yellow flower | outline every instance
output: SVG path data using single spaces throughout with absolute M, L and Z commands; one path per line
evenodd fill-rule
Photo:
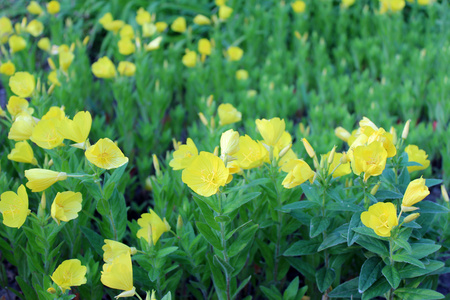
M 136 71 L 136 67 L 134 63 L 126 61 L 121 61 L 123 62 L 119 62 L 118 69 L 119 74 L 123 76 L 127 76 L 129 77 L 134 76 L 134 75 Z
M 143 238 L 149 243 L 151 239 L 153 245 L 155 245 L 161 236 L 164 232 L 168 232 L 171 228 L 164 218 L 164 222 L 153 210 L 150 209 L 150 213 L 145 213 L 141 215 L 141 218 L 137 221 L 140 227 L 141 227 L 138 231 L 136 235 L 138 239 Z
M 142 26 L 143 25 L 151 22 L 151 14 L 143 8 L 142 7 L 138 9 L 136 17 L 136 22 L 140 25 Z
M 144 46 L 145 50 L 148 51 L 153 51 L 159 49 L 160 47 L 161 42 L 163 38 L 161 35 L 153 40 L 147 45 Z
M 215 4 L 218 6 L 220 6 L 225 5 L 225 4 L 227 0 L 215 0 Z
M 136 48 L 134 43 L 130 39 L 126 38 L 128 39 L 122 39 L 118 42 L 119 52 L 120 54 L 125 55 L 129 55 L 133 53 L 134 53 Z
M 51 50 L 51 43 L 49 39 L 50 38 L 44 37 L 39 40 L 37 46 L 42 50 L 48 52 Z
M 186 21 L 184 17 L 177 17 L 179 18 L 175 19 L 171 26 L 172 31 L 182 33 L 186 31 Z
M 58 192 L 52 204 L 51 209 L 51 216 L 59 225 L 61 221 L 67 222 L 74 219 L 78 218 L 78 213 L 82 208 L 82 194 L 78 192 L 77 193 L 70 191 L 64 192 Z
M 51 277 L 54 282 L 58 285 L 63 293 L 67 290 L 70 290 L 70 287 L 75 286 L 79 286 L 87 282 L 86 275 L 87 268 L 85 266 L 81 265 L 81 261 L 77 259 L 69 259 L 71 260 L 66 260 L 61 263 L 54 272 Z
M 387 153 L 381 142 L 373 142 L 366 146 L 360 146 L 356 147 L 353 151 L 353 159 L 351 160 L 351 164 L 353 171 L 356 175 L 360 175 L 364 171 L 364 181 L 367 181 L 370 176 L 377 176 L 381 174 L 385 168 L 387 156 Z
M 183 55 L 182 62 L 186 67 L 191 67 L 189 68 L 195 67 L 197 59 L 197 53 L 194 51 L 188 51 L 184 56 Z
M 200 152 L 200 154 L 187 168 L 183 170 L 182 177 L 182 181 L 186 184 L 196 193 L 203 196 L 208 197 L 217 193 L 220 187 L 225 185 L 230 171 L 225 166 L 223 161 L 219 157 L 207 152 Z
M 312 183 L 315 174 L 306 162 L 300 159 L 293 159 L 284 164 L 282 168 L 284 172 L 289 172 L 285 178 L 282 183 L 285 188 L 290 189 L 302 184 L 308 180 Z
M 395 146 L 393 142 L 393 137 L 391 133 L 386 132 L 383 128 L 379 128 L 378 130 L 373 132 L 369 137 L 368 135 L 368 139 L 367 143 L 369 144 L 375 141 L 381 142 L 386 150 L 387 152 L 387 158 L 395 156 L 397 152 Z
M 302 138 L 302 142 L 309 157 L 313 158 L 317 155 L 316 154 L 313 147 L 310 144 L 306 138 Z
M 62 121 L 66 119 L 65 113 L 64 111 L 64 107 L 52 106 L 44 116 L 42 116 L 41 120 L 45 120 L 54 119 Z
M 24 38 L 20 36 L 15 35 L 11 35 L 13 36 L 10 36 L 8 42 L 11 52 L 14 53 L 21 51 L 26 48 L 26 44 L 27 44 Z
M 223 133 L 222 133 L 220 141 L 221 154 L 221 158 L 224 160 L 227 156 L 228 155 L 232 156 L 233 155 L 237 152 L 239 151 L 239 133 L 231 129 L 227 131 Z
M 410 173 L 414 171 L 423 170 L 428 168 L 430 164 L 430 162 L 427 158 L 429 157 L 428 156 L 425 151 L 418 148 L 418 146 L 414 145 L 408 145 L 405 149 L 405 151 L 408 155 L 408 161 L 411 162 L 416 162 L 421 164 L 423 166 L 408 166 L 407 168 Z
M 50 1 L 47 5 L 47 9 L 48 13 L 53 15 L 58 13 L 60 10 L 60 3 L 57 1 Z
M 239 61 L 242 57 L 244 52 L 241 48 L 237 47 L 229 47 L 227 51 L 228 56 L 230 61 Z
M 258 130 L 263 138 L 266 145 L 271 146 L 275 146 L 281 137 L 285 130 L 285 123 L 284 119 L 277 118 L 273 118 L 269 120 L 263 119 L 257 119 L 255 122 Z
M 198 45 L 198 49 L 199 53 L 206 55 L 211 55 L 211 43 L 208 39 L 204 38 L 203 38 L 199 40 Z
M 336 128 L 335 129 L 335 135 L 342 140 L 346 142 L 348 142 L 348 141 L 351 136 L 351 135 L 347 130 L 342 127 L 338 127 Z
M 268 152 L 266 148 L 262 144 L 261 142 L 252 140 L 248 135 L 239 137 L 239 151 L 233 156 L 237 158 L 238 165 L 243 169 L 250 169 L 258 167 L 262 165 L 266 156 Z
M 11 96 L 9 100 L 7 105 L 7 109 L 11 116 L 16 117 L 19 113 L 24 112 L 31 115 L 34 111 L 34 109 L 29 107 L 29 102 L 25 99 L 19 97 L 13 96 Z
M 106 263 L 112 263 L 114 259 L 115 258 L 123 254 L 127 254 L 132 255 L 136 253 L 136 249 L 134 247 L 130 248 L 130 247 L 120 242 L 114 241 L 115 240 L 104 239 L 105 245 L 103 245 L 102 250 L 104 251 L 103 258 Z
M 153 36 L 157 31 L 157 28 L 155 24 L 151 23 L 147 23 L 142 25 L 142 37 L 144 37 L 144 38 Z
M 221 5 L 219 8 L 218 16 L 219 14 L 219 19 L 223 20 L 227 20 L 231 15 L 233 13 L 233 9 L 232 8 L 225 5 Z
M 37 165 L 37 160 L 35 159 L 32 147 L 25 141 L 15 143 L 15 147 L 7 157 L 9 160 L 19 162 L 25 163 L 29 163 L 35 165 Z
M 306 7 L 306 5 L 304 1 L 296 1 L 292 3 L 291 2 L 291 6 L 294 12 L 297 13 L 303 13 L 305 11 Z
M 235 123 L 241 121 L 242 116 L 241 112 L 240 112 L 231 104 L 225 103 L 227 104 L 220 104 L 218 108 L 218 112 L 219 118 L 220 119 L 219 124 L 222 126 Z
M 58 128 L 59 129 L 61 122 L 56 119 L 48 119 L 39 121 L 37 125 L 34 128 L 30 139 L 36 144 L 40 147 L 46 149 L 52 149 L 62 145 L 64 138 L 59 132 Z
M 39 4 L 35 1 L 31 1 L 29 5 L 28 4 L 27 9 L 30 14 L 39 15 L 43 13 L 43 11 Z
M 113 17 L 111 13 L 109 12 L 107 13 L 106 13 L 101 17 L 103 18 L 100 18 L 98 22 L 102 25 L 104 26 L 109 23 L 112 22 L 113 22 Z
M 167 29 L 168 25 L 166 22 L 156 22 L 155 24 L 156 28 L 159 33 L 163 32 Z
M 397 213 L 394 204 L 388 203 L 379 202 L 369 207 L 368 211 L 363 212 L 361 215 L 361 221 L 365 226 L 373 229 L 377 235 L 384 237 L 391 237 L 391 231 L 394 227 L 398 225 Z
M 34 91 L 36 85 L 34 76 L 30 74 L 27 72 L 16 72 L 9 80 L 9 85 L 11 89 L 12 92 L 20 97 L 25 98 L 31 96 Z
M 47 77 L 49 84 L 54 84 L 58 86 L 61 86 L 61 84 L 59 80 L 58 79 L 58 75 L 56 70 L 54 70 L 49 73 Z
M 0 18 L 0 44 L 6 43 L 8 40 L 9 35 L 13 33 L 14 32 L 12 26 L 12 24 L 9 18 L 5 17 L 1 17 L 3 18 Z
M 418 4 L 422 6 L 428 5 L 432 3 L 434 1 L 432 0 L 417 0 Z
M 15 72 L 15 65 L 10 61 L 7 62 L 0 65 L 0 74 L 4 74 L 8 76 L 12 76 Z
M 91 114 L 87 111 L 81 111 L 76 114 L 72 120 L 65 118 L 64 119 L 59 128 L 60 133 L 64 139 L 68 139 L 80 144 L 81 148 L 83 148 L 84 144 L 88 138 L 90 131 L 92 123 L 92 119 Z
M 11 127 L 8 135 L 8 139 L 11 139 L 16 141 L 20 141 L 29 139 L 31 137 L 33 129 L 36 124 L 36 123 L 33 117 L 26 112 L 22 112 L 16 117 L 14 122 Z
M 335 178 L 347 175 L 351 173 L 350 163 L 348 162 L 337 167 L 340 163 L 341 158 L 343 157 L 343 153 L 335 153 L 333 159 L 332 163 L 328 166 L 328 172 L 329 176 L 331 172 L 333 172 L 332 177 Z M 328 159 L 330 152 L 325 155 L 323 159 Z
M 194 23 L 198 25 L 209 25 L 211 24 L 211 20 L 207 17 L 203 15 L 199 14 L 198 15 L 197 14 L 193 20 Z
M 111 31 L 115 34 L 117 34 L 121 28 L 125 25 L 125 22 L 121 20 L 113 20 L 113 21 L 105 23 L 103 26 L 105 30 L 110 31 Z
M 0 211 L 3 216 L 3 224 L 9 227 L 14 228 L 20 228 L 25 222 L 27 217 L 30 212 L 28 208 L 28 196 L 25 187 L 21 184 L 17 190 L 17 194 L 11 191 L 8 191 L 1 194 Z
M 62 71 L 67 75 L 68 69 L 72 63 L 73 59 L 74 59 L 74 55 L 72 52 L 68 51 L 66 52 L 59 52 L 59 65 Z
M 121 39 L 133 39 L 134 37 L 134 31 L 132 26 L 128 24 L 125 24 L 121 29 L 119 34 L 120 34 Z
M 123 165 L 128 162 L 128 158 L 124 156 L 124 155 L 114 142 L 107 138 L 103 138 L 93 145 L 88 148 L 85 153 L 86 158 L 92 163 L 98 167 L 104 169 L 112 169 L 117 168 Z
M 341 0 L 341 6 L 347 8 L 351 6 L 355 3 L 355 0 Z
M 42 34 L 44 27 L 42 23 L 40 21 L 36 20 L 32 20 L 27 26 L 25 30 L 33 36 L 36 37 Z
M 198 151 L 196 146 L 194 142 L 193 142 L 191 138 L 188 138 L 186 144 L 184 145 L 179 146 L 179 147 L 173 154 L 173 158 L 170 162 L 169 165 L 175 170 L 180 170 L 184 169 L 190 165 L 195 159 L 198 155 Z
M 58 172 L 50 170 L 45 169 L 41 169 L 36 168 L 25 171 L 25 176 L 28 180 L 26 186 L 34 192 L 39 192 L 45 190 L 58 181 L 66 180 L 68 176 L 65 172 Z
M 421 201 L 427 196 L 431 193 L 430 192 L 428 188 L 425 184 L 426 180 L 421 177 L 421 178 L 411 181 L 408 186 L 405 192 L 402 202 L 402 206 L 409 207 L 410 207 Z
M 239 80 L 247 80 L 249 76 L 248 71 L 247 71 L 243 69 L 240 69 L 236 71 L 236 79 Z
M 107 56 L 100 58 L 98 61 L 93 64 L 92 65 L 92 71 L 95 76 L 99 78 L 106 78 L 106 79 L 115 77 L 116 75 L 116 71 L 115 67 L 113 63 Z
M 135 288 L 133 285 L 133 278 L 132 263 L 130 254 L 124 253 L 114 258 L 111 263 L 107 263 L 103 265 L 103 270 L 101 273 L 101 280 L 102 284 L 110 288 L 121 290 L 125 291 L 114 298 L 129 297 L 133 297 L 135 294 Z
M 405 1 L 403 0 L 380 0 L 380 13 L 383 14 L 387 12 L 388 11 L 397 12 L 402 11 L 405 5 Z

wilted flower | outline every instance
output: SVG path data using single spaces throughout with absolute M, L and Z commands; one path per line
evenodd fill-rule
M 93 145 L 88 148 L 85 153 L 86 158 L 92 163 L 98 167 L 104 169 L 112 169 L 117 168 L 123 165 L 128 162 L 128 158 L 124 156 L 124 155 L 114 142 L 107 138 L 103 138 Z
M 54 282 L 59 286 L 63 293 L 71 287 L 74 286 L 79 286 L 86 283 L 87 279 L 86 278 L 86 274 L 87 268 L 81 265 L 81 261 L 77 259 L 69 259 L 71 260 L 66 260 L 60 264 L 54 272 L 51 277 Z
M 407 168 L 410 173 L 414 171 L 423 170 L 429 167 L 431 161 L 427 160 L 428 156 L 425 151 L 418 148 L 418 146 L 414 145 L 408 145 L 405 149 L 405 151 L 408 155 L 408 161 L 411 162 L 416 162 L 421 164 L 423 166 L 408 166 Z
M 394 204 L 388 203 L 379 202 L 369 207 L 368 211 L 363 212 L 361 215 L 361 221 L 365 226 L 373 229 L 377 235 L 384 237 L 391 237 L 391 231 L 394 227 L 398 225 L 397 213 Z
M 78 213 L 82 208 L 82 194 L 78 192 L 77 193 L 70 191 L 62 192 L 62 193 L 58 192 L 52 204 L 51 209 L 51 216 L 59 225 L 61 221 L 67 222 L 70 220 L 76 219 L 78 217 Z
M 45 169 L 41 169 L 36 168 L 25 171 L 25 176 L 28 180 L 26 186 L 34 192 L 38 192 L 43 191 L 58 181 L 66 180 L 68 176 L 65 172 L 58 172 L 50 170 Z
M 12 161 L 20 162 L 25 163 L 29 163 L 35 165 L 37 165 L 37 161 L 34 155 L 32 147 L 25 141 L 21 141 L 23 142 L 17 142 L 14 149 L 12 149 L 10 154 L 8 154 L 7 158 Z
M 427 196 L 431 193 L 430 192 L 428 188 L 425 184 L 426 180 L 421 177 L 421 178 L 411 181 L 408 186 L 405 192 L 402 202 L 402 207 L 410 207 L 421 201 Z
M 151 23 L 147 23 L 142 26 L 142 35 L 144 38 L 153 36 L 157 31 L 157 28 L 155 24 Z
M 177 32 L 182 33 L 186 31 L 186 21 L 184 17 L 179 17 L 175 19 L 171 26 L 171 29 L 175 32 Z
M 227 104 L 220 104 L 218 108 L 218 112 L 219 118 L 220 119 L 219 124 L 222 126 L 235 123 L 241 121 L 242 114 L 231 104 L 225 103 Z
M 114 65 L 112 61 L 107 57 L 103 57 L 93 64 L 92 65 L 92 71 L 96 77 L 101 78 L 106 78 L 106 79 L 115 77 L 116 75 L 116 70 Z
M 144 46 L 145 50 L 147 51 L 151 51 L 159 49 L 163 38 L 161 35 L 153 40 L 148 44 Z
M 35 81 L 34 76 L 30 74 L 27 72 L 16 72 L 9 80 L 9 85 L 12 91 L 12 92 L 20 97 L 25 98 L 31 96 L 34 91 L 36 85 Z
M 170 162 L 169 165 L 175 170 L 180 170 L 184 169 L 190 165 L 198 155 L 198 151 L 196 146 L 194 142 L 193 142 L 191 138 L 188 138 L 186 144 L 184 145 L 179 146 L 179 147 L 173 154 L 173 158 Z
M 118 67 L 118 71 L 120 75 L 129 77 L 134 76 L 134 75 L 136 71 L 136 67 L 134 63 L 126 61 L 123 61 L 119 63 Z
M 170 230 L 170 226 L 165 220 L 163 221 L 154 211 L 150 209 L 151 212 L 142 214 L 140 219 L 136 220 L 141 228 L 137 231 L 137 239 L 144 238 L 149 243 L 151 239 L 152 244 L 155 245 L 163 233 Z
M 203 196 L 208 197 L 217 193 L 220 187 L 225 185 L 229 174 L 229 170 L 225 166 L 223 161 L 219 157 L 207 152 L 201 152 L 199 156 L 185 169 L 183 170 L 182 177 L 182 181 L 186 184 L 196 193 Z
M 30 212 L 28 208 L 28 196 L 25 187 L 21 184 L 17 190 L 17 194 L 11 191 L 8 191 L 1 194 L 0 211 L 3 216 L 3 223 L 7 226 L 13 228 L 20 228 L 25 222 L 27 217 Z
M 338 127 L 336 128 L 335 129 L 335 135 L 342 140 L 346 142 L 348 142 L 348 141 L 351 136 L 351 135 L 347 130 L 342 127 Z

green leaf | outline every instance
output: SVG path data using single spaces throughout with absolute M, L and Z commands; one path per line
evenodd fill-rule
M 425 243 L 413 243 L 415 244 L 411 244 L 412 251 L 411 255 L 415 258 L 417 259 L 421 259 L 439 250 L 442 246 L 440 245 Z
M 212 275 L 213 281 L 214 286 L 216 291 L 219 295 L 219 299 L 226 299 L 226 282 L 224 276 L 220 270 L 220 269 L 216 267 L 212 255 L 208 254 L 210 255 L 207 255 L 208 264 Z
M 314 268 L 307 262 L 300 258 L 288 257 L 286 258 L 290 265 L 307 278 L 314 278 L 316 272 Z
M 103 252 L 102 248 L 104 244 L 104 238 L 96 232 L 87 227 L 81 225 L 80 229 L 83 234 L 88 240 L 92 247 L 96 252 L 98 254 L 103 257 L 104 250 Z
M 341 202 L 343 203 L 330 203 L 326 205 L 326 209 L 330 211 L 342 211 L 359 212 L 363 211 L 362 207 L 354 204 L 352 203 L 347 203 Z
M 381 257 L 385 257 L 389 256 L 389 253 L 387 248 L 383 242 L 377 239 L 372 238 L 365 236 L 360 236 L 360 238 L 355 242 L 358 244 L 368 250 L 381 256 Z
M 230 217 L 229 217 L 225 215 L 220 215 L 222 216 L 218 216 L 214 217 L 214 220 L 219 223 L 226 223 L 231 221 Z
M 284 293 L 283 294 L 283 300 L 295 300 L 296 295 L 298 291 L 299 285 L 299 278 L 298 276 L 294 278 L 286 289 Z
M 368 259 L 363 263 L 360 273 L 358 289 L 360 293 L 365 292 L 372 284 L 376 282 L 381 275 L 381 271 L 385 263 L 378 257 L 372 257 Z
M 405 239 L 397 238 L 398 239 L 394 239 L 394 244 L 395 244 L 401 248 L 405 249 L 408 253 L 408 254 L 412 254 L 412 249 L 410 244 Z
M 422 201 L 414 205 L 420 209 L 416 211 L 419 212 L 421 214 L 429 213 L 430 214 L 449 213 L 450 211 L 448 208 L 437 203 L 429 201 Z
M 227 199 L 228 200 L 225 205 L 223 213 L 228 214 L 234 211 L 239 208 L 243 205 L 249 202 L 254 199 L 260 195 L 261 195 L 261 192 L 253 192 L 251 193 L 247 193 L 242 196 L 237 196 L 232 200 L 231 201 Z
M 169 247 L 158 250 L 156 257 L 158 258 L 162 258 L 169 255 L 170 254 L 174 252 L 179 248 L 175 246 L 170 246 L 172 247 Z
M 425 299 L 429 300 L 438 299 L 442 299 L 446 297 L 440 293 L 433 290 L 428 289 L 414 288 L 399 288 L 401 289 L 397 289 L 394 293 L 402 299 L 415 300 L 421 300 Z
M 320 205 L 318 203 L 307 200 L 302 200 L 304 201 L 300 201 L 292 203 L 285 205 L 280 209 L 283 211 L 287 211 L 299 209 L 306 209 L 316 207 L 320 207 Z
M 266 288 L 268 287 L 260 286 L 261 290 L 266 297 L 270 300 L 282 300 L 282 296 L 280 292 L 273 286 L 270 287 L 272 288 Z
M 219 238 L 217 236 L 207 224 L 200 222 L 196 222 L 196 225 L 198 229 L 205 239 L 215 248 L 221 251 L 225 250 L 224 249 Z
M 328 218 L 320 216 L 316 216 L 318 217 L 314 217 L 311 219 L 310 228 L 310 237 L 313 238 L 320 234 L 327 229 L 330 224 L 330 220 Z
M 382 240 L 389 240 L 385 237 L 382 237 L 377 235 L 374 231 L 373 229 L 363 226 L 362 227 L 358 227 L 351 229 L 354 231 L 362 235 L 368 236 L 374 238 Z
M 237 228 L 233 230 L 226 234 L 226 235 L 225 239 L 227 240 L 231 238 L 234 234 L 240 230 L 241 230 L 246 227 L 251 223 L 254 221 L 250 220 L 249 221 L 241 225 Z M 261 226 L 260 227 L 261 229 Z
M 242 232 L 239 236 L 229 248 L 228 251 L 228 255 L 230 258 L 235 256 L 236 255 L 241 251 L 252 241 L 255 234 L 259 227 L 259 226 L 260 225 L 256 224 L 248 228 Z
M 401 199 L 403 198 L 403 194 L 397 192 L 386 190 L 379 190 L 375 195 L 375 196 L 380 202 L 385 200 L 388 199 Z
M 382 277 L 376 281 L 372 286 L 363 293 L 362 298 L 364 300 L 368 299 L 366 300 L 372 299 L 385 294 L 390 288 L 390 285 L 384 277 Z
M 246 285 L 247 285 L 251 278 L 251 275 L 245 279 L 241 282 L 239 286 L 236 290 L 232 298 L 232 299 L 236 299 L 242 289 L 244 289 Z
M 392 257 L 394 261 L 399 262 L 405 262 L 419 267 L 423 269 L 425 269 L 425 265 L 419 260 L 409 255 L 405 254 L 394 254 Z
M 438 185 L 442 184 L 443 180 L 441 179 L 426 179 L 426 183 L 425 184 L 428 188 Z
M 218 256 L 216 255 L 214 255 L 213 261 L 216 266 L 221 268 L 223 270 L 224 274 L 228 274 L 229 277 L 234 270 L 234 268 L 227 262 Z
M 358 227 L 362 224 L 361 221 L 360 217 L 360 213 L 354 213 L 352 217 L 349 224 L 347 235 L 347 245 L 349 246 L 353 245 L 356 240 L 358 239 L 359 235 L 357 232 L 352 229 Z
M 107 216 L 109 214 L 110 208 L 109 203 L 106 199 L 102 198 L 97 202 L 97 207 L 96 207 L 99 214 L 103 216 Z
M 430 260 L 430 261 L 426 266 L 425 264 L 425 269 L 412 265 L 408 265 L 403 268 L 399 270 L 400 276 L 402 279 L 407 278 L 413 278 L 417 277 L 422 276 L 435 271 L 445 266 L 444 262 L 432 260 Z
M 245 185 L 237 186 L 230 188 L 225 191 L 226 194 L 242 190 L 246 190 L 252 187 L 254 187 L 260 185 L 266 185 L 266 184 L 271 182 L 272 181 L 268 178 L 259 178 L 261 179 L 256 179 Z
M 362 297 L 358 290 L 358 285 L 359 277 L 357 277 L 353 279 L 343 283 L 338 286 L 331 291 L 328 295 L 331 298 L 353 298 L 353 299 Z
M 382 269 L 382 273 L 389 283 L 393 289 L 397 289 L 401 281 L 401 278 L 399 273 L 395 266 L 391 265 L 387 265 Z
M 113 182 L 114 186 L 120 181 L 120 180 L 128 164 L 129 163 L 125 163 L 125 164 L 118 168 L 116 168 L 112 174 L 105 183 L 104 186 L 107 186 L 112 184 Z
M 283 255 L 286 256 L 296 256 L 307 255 L 311 255 L 316 253 L 319 246 L 320 246 L 321 242 L 316 240 L 300 240 L 295 243 L 289 248 L 285 251 Z
M 34 289 L 26 282 L 21 278 L 21 277 L 17 276 L 15 278 L 21 289 L 21 290 L 24 294 L 26 299 L 30 299 L 32 300 L 36 299 L 37 300 L 38 298 Z
M 328 248 L 332 247 L 336 245 L 341 244 L 346 242 L 346 240 L 344 237 L 343 238 L 339 232 L 334 232 L 330 234 L 323 240 L 323 241 L 317 250 L 317 251 L 321 251 Z
M 316 280 L 317 286 L 320 292 L 323 293 L 330 287 L 334 280 L 336 275 L 334 270 L 329 268 L 323 267 L 316 274 Z
M 197 197 L 193 197 L 194 200 L 200 209 L 201 212 L 207 224 L 217 231 L 220 231 L 220 227 L 218 223 L 215 220 L 213 213 L 211 209 L 202 199 Z

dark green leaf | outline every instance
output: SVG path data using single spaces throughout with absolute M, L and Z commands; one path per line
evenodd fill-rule
M 285 205 L 281 208 L 282 211 L 286 211 L 300 209 L 306 209 L 316 207 L 320 207 L 320 205 L 318 203 L 307 200 L 302 200 L 304 201 L 300 201 L 292 203 Z
M 328 218 L 320 216 L 316 216 L 318 217 L 314 217 L 311 219 L 310 228 L 310 237 L 313 238 L 320 234 L 326 230 L 330 224 L 330 220 Z
M 286 256 L 294 256 L 309 255 L 314 254 L 316 253 L 319 246 L 320 246 L 321 242 L 316 240 L 300 240 L 295 243 L 289 248 L 285 251 L 283 255 Z
M 412 253 L 412 249 L 410 244 L 405 240 L 400 238 L 396 238 L 398 239 L 394 239 L 394 243 L 401 248 L 405 249 L 410 255 Z
M 262 194 L 259 192 L 254 192 L 250 193 L 247 193 L 243 195 L 235 196 L 233 200 L 229 200 L 230 194 L 227 198 L 227 203 L 225 204 L 223 214 L 228 214 L 234 211 L 239 208 L 243 205 L 249 202 L 257 197 Z
M 96 232 L 87 227 L 83 226 L 80 227 L 81 231 L 83 234 L 88 240 L 92 247 L 96 252 L 98 254 L 103 257 L 103 252 L 102 248 L 104 244 L 104 238 Z
M 358 290 L 358 285 L 359 277 L 357 277 L 353 279 L 343 283 L 338 286 L 331 291 L 328 295 L 331 298 L 347 298 L 345 299 L 351 298 L 356 299 L 354 298 L 358 298 L 362 297 Z
M 449 213 L 450 211 L 448 208 L 437 203 L 429 201 L 422 201 L 414 205 L 420 209 L 416 211 L 420 213 L 421 214 L 427 213 L 434 214 L 445 213 Z
M 347 235 L 347 245 L 350 246 L 358 239 L 359 235 L 357 232 L 352 229 L 357 227 L 361 226 L 361 224 L 360 213 L 354 213 L 352 217 L 349 224 Z
M 196 222 L 196 225 L 200 232 L 211 245 L 221 251 L 224 249 L 219 238 L 217 236 L 207 224 L 200 222 Z
M 228 255 L 230 258 L 235 256 L 236 255 L 241 251 L 252 241 L 255 234 L 259 227 L 259 226 L 260 225 L 256 224 L 248 228 L 242 232 L 239 236 L 229 248 L 228 251 Z
M 284 293 L 283 294 L 283 300 L 295 300 L 296 295 L 298 291 L 299 285 L 299 280 L 298 276 L 294 278 L 286 289 Z
M 425 185 L 429 188 L 434 186 L 442 184 L 443 180 L 441 179 L 426 179 Z
M 173 247 L 169 247 L 158 250 L 156 257 L 158 258 L 162 258 L 174 252 L 179 248 L 175 246 L 171 246 Z
M 336 275 L 334 270 L 332 269 L 326 268 L 324 267 L 319 270 L 316 274 L 316 280 L 317 286 L 320 292 L 323 293 L 329 288 L 334 280 Z
M 341 244 L 346 242 L 346 240 L 344 237 L 343 238 L 339 232 L 334 232 L 330 234 L 323 240 L 317 251 L 321 251 L 328 248 L 332 247 L 336 245 Z
M 399 288 L 401 289 L 397 289 L 394 293 L 402 299 L 415 300 L 422 300 L 426 299 L 429 300 L 438 299 L 442 299 L 446 297 L 440 293 L 433 290 L 428 289 L 414 288 Z
M 382 269 L 382 273 L 389 283 L 393 289 L 397 289 L 398 285 L 399 286 L 401 279 L 400 275 L 397 269 L 392 265 L 387 265 Z
M 405 262 L 419 267 L 423 269 L 425 268 L 425 265 L 419 260 L 407 254 L 394 254 L 392 257 L 394 261 L 399 262 Z
M 390 289 L 390 285 L 384 277 L 382 277 L 376 281 L 372 286 L 363 293 L 362 298 L 364 300 L 374 299 L 375 298 L 379 296 L 383 295 Z
M 386 190 L 379 190 L 375 195 L 375 196 L 380 202 L 385 200 L 388 199 L 399 199 L 403 198 L 403 194 L 397 192 Z
M 383 242 L 377 239 L 372 238 L 365 236 L 360 236 L 360 238 L 355 242 L 360 245 L 366 249 L 381 256 L 381 257 L 385 257 L 389 256 L 389 253 L 387 248 Z
M 408 265 L 403 268 L 399 270 L 400 276 L 402 279 L 405 278 L 413 278 L 428 274 L 437 270 L 445 266 L 444 262 L 432 260 L 426 265 L 425 264 L 425 269 L 412 265 Z
M 194 200 L 197 204 L 201 211 L 203 216 L 205 219 L 206 223 L 214 229 L 218 231 L 220 230 L 220 226 L 219 225 L 216 221 L 214 217 L 213 213 L 211 209 L 201 198 L 197 197 L 193 197 Z
M 378 278 L 380 278 L 382 269 L 385 264 L 380 258 L 376 257 L 371 257 L 364 262 L 361 269 L 359 279 L 359 283 L 358 288 L 360 293 L 365 292 L 372 284 L 376 282 Z

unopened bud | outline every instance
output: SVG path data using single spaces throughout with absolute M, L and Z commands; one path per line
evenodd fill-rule
M 90 39 L 90 36 L 86 36 L 83 40 L 82 44 L 85 46 L 87 45 Z
M 402 212 L 411 212 L 419 209 L 419 208 L 412 206 L 406 206 L 402 205 L 401 208 Z
M 212 153 L 216 156 L 220 155 L 219 154 L 219 146 L 216 146 L 214 150 L 214 153 Z
M 441 190 L 442 198 L 445 200 L 443 201 L 450 202 L 448 193 L 444 185 L 441 185 Z
M 130 247 L 130 249 L 131 255 L 135 255 L 137 253 L 137 249 L 134 247 Z
M 340 163 L 345 164 L 349 162 L 348 156 L 346 152 L 341 153 L 343 154 L 341 158 L 340 159 Z
M 55 288 L 51 287 L 50 286 L 47 290 L 48 293 L 52 294 L 56 294 L 56 292 Z
M 331 165 L 334 159 L 336 148 L 336 146 L 334 146 L 330 153 L 330 155 L 328 157 L 328 165 Z
M 179 149 L 179 144 L 175 138 L 172 138 L 173 147 L 175 151 Z
M 346 142 L 347 142 L 351 135 L 347 130 L 342 127 L 338 127 L 336 128 L 335 129 L 335 135 L 340 139 Z
M 52 84 L 49 89 L 48 88 L 47 94 L 50 95 L 52 94 L 55 88 L 55 84 Z
M 413 221 L 419 217 L 421 215 L 418 213 L 414 213 L 408 216 L 404 219 L 404 223 L 408 223 Z
M 50 167 L 53 166 L 53 162 L 54 164 L 53 159 L 51 159 L 48 161 L 48 165 L 46 166 Z
M 199 113 L 198 114 L 200 119 L 203 124 L 207 127 L 208 127 L 208 122 L 206 118 L 202 112 L 201 112 Z
M 305 148 L 309 156 L 312 158 L 316 156 L 315 152 L 313 148 L 308 141 L 304 138 L 303 137 L 302 141 Z
M 406 123 L 403 130 L 402 135 L 402 139 L 404 139 L 404 141 L 407 137 L 409 133 L 409 129 L 411 120 L 409 119 Z
M 214 117 L 211 117 L 210 123 L 211 125 L 211 129 L 214 129 L 215 127 L 215 121 Z
M 179 215 L 177 221 L 176 230 L 177 228 L 177 233 L 180 233 L 183 227 L 183 220 L 181 216 L 182 215 Z
M 148 191 L 152 191 L 152 182 L 150 177 L 147 177 L 145 181 L 145 189 Z
M 370 193 L 371 193 L 371 195 L 375 196 L 375 195 L 377 192 L 381 184 L 381 182 L 378 182 L 372 189 Z
M 392 141 L 394 145 L 397 143 L 397 134 L 396 129 L 392 126 L 391 125 L 390 132 L 392 136 Z
M 155 169 L 156 175 L 157 176 L 159 177 L 161 175 L 161 171 L 158 159 L 156 155 L 154 153 L 153 156 L 153 165 Z
M 212 103 L 213 103 L 214 97 L 215 96 L 211 95 L 207 98 L 206 105 L 207 103 L 207 107 L 211 107 Z
M 291 149 L 292 145 L 291 142 L 290 144 L 283 148 L 279 153 L 279 158 L 281 158 Z

